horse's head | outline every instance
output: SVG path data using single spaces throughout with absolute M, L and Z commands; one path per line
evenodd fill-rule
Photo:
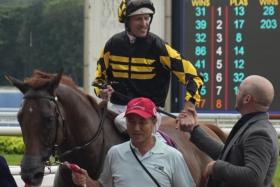
M 55 144 L 59 143 L 59 141 L 62 141 L 59 135 L 60 132 L 61 134 L 62 118 L 60 107 L 56 100 L 55 91 L 59 84 L 62 73 L 50 78 L 42 77 L 39 78 L 34 76 L 23 82 L 9 76 L 5 76 L 9 81 L 23 93 L 23 102 L 17 116 L 22 132 L 23 139 L 25 146 L 25 151 L 21 166 L 21 176 L 25 183 L 31 185 L 40 185 L 43 179 L 45 163 L 48 160 L 54 149 Z

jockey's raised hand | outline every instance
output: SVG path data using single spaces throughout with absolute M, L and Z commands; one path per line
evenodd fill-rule
M 106 88 L 100 89 L 100 93 L 99 94 L 100 98 L 106 101 L 110 101 L 110 99 L 112 95 L 112 94 L 114 91 L 114 90 L 111 85 L 107 85 Z
M 186 132 L 190 132 L 190 134 L 197 125 L 198 125 L 197 122 L 197 112 L 196 112 L 194 104 L 193 104 L 190 102 L 186 102 L 184 108 L 178 116 L 176 120 L 177 121 L 177 125 L 176 127 L 180 129 L 182 131 Z

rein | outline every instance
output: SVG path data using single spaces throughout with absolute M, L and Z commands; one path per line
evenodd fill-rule
M 156 107 L 157 112 L 162 113 L 174 119 L 178 118 L 177 117 L 177 116 L 171 113 L 165 111 L 159 107 Z M 127 96 L 117 91 L 114 91 L 113 94 L 117 95 L 119 97 L 124 99 L 128 101 L 133 98 L 128 96 Z
M 107 109 L 104 110 L 106 111 L 104 111 L 101 119 L 99 123 L 98 129 L 94 136 L 86 143 L 85 144 L 80 146 L 76 146 L 73 148 L 69 150 L 63 152 L 62 154 L 58 155 L 58 158 L 59 160 L 67 155 L 68 155 L 76 151 L 78 151 L 84 149 L 96 140 L 99 136 L 102 131 L 104 122 L 106 117 L 107 111 Z M 104 136 L 103 138 L 103 143 L 104 141 Z
M 113 81 L 107 82 L 107 81 L 100 79 L 95 80 L 92 84 L 92 86 L 93 86 L 97 87 L 101 89 L 106 89 L 108 85 L 111 85 L 119 83 L 115 81 Z M 133 99 L 133 98 L 122 93 L 114 90 L 113 94 L 114 94 L 119 97 L 127 101 L 127 102 L 132 99 Z M 177 117 L 177 116 L 171 113 L 165 111 L 159 107 L 156 107 L 157 112 L 162 113 L 172 118 L 176 119 Z

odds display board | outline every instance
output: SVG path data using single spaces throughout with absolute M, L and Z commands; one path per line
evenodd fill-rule
M 280 113 L 280 6 L 278 0 L 189 0 L 186 4 L 187 15 L 185 19 L 186 27 L 185 49 L 184 53 L 189 60 L 193 63 L 205 80 L 205 85 L 201 88 L 202 101 L 198 107 L 198 111 L 213 112 L 234 112 L 235 96 L 238 92 L 238 87 L 240 83 L 246 76 L 254 74 L 264 76 L 273 82 L 275 89 L 275 99 L 270 110 L 275 113 Z

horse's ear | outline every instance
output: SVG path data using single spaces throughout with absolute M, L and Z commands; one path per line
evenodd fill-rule
M 8 75 L 4 75 L 4 78 L 12 85 L 16 87 L 24 94 L 29 88 L 29 86 L 22 81 L 19 80 L 13 77 Z
M 50 84 L 50 85 L 49 89 L 50 93 L 54 93 L 52 92 L 57 88 L 62 77 L 63 71 L 61 70 L 52 80 Z

